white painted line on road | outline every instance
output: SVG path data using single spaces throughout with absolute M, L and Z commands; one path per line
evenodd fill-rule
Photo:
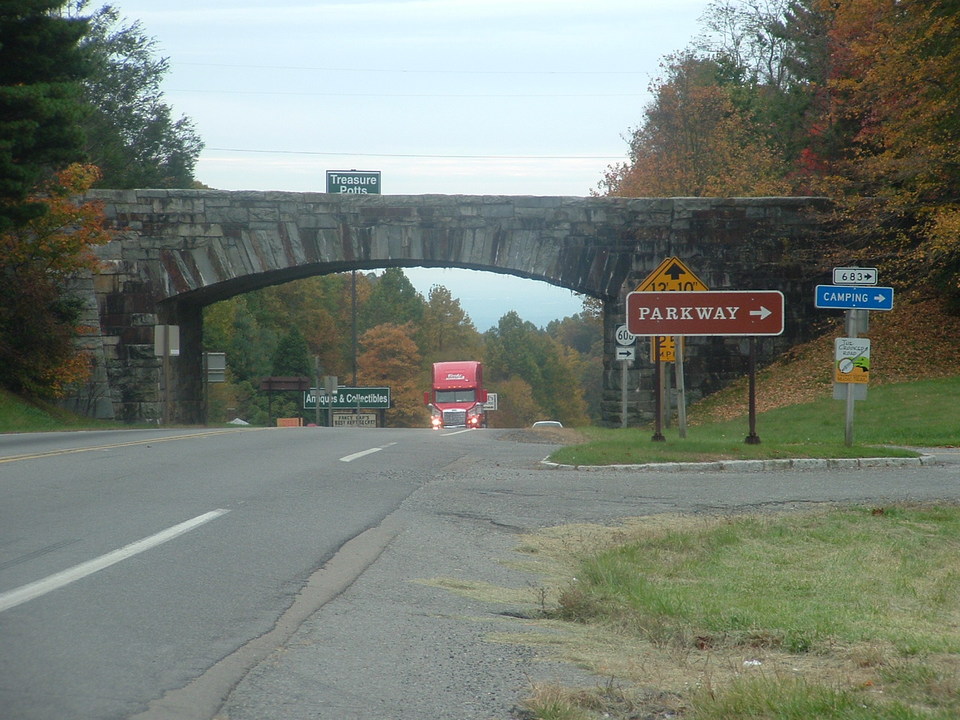
M 356 459 L 381 451 L 384 448 L 377 447 L 347 455 L 338 459 L 343 462 L 350 462 Z
M 467 432 L 472 432 L 472 428 L 466 428 L 468 429 L 464 429 L 452 432 L 442 434 L 441 436 L 444 437 L 451 436 Z
M 356 459 L 378 452 L 386 448 L 397 444 L 396 442 L 392 442 L 380 447 L 373 448 L 347 455 L 339 458 L 340 461 L 345 462 L 351 462 Z
M 42 579 L 7 592 L 0 594 L 0 612 L 4 611 L 67 585 L 145 551 L 160 545 L 219 517 L 230 511 L 225 509 L 219 509 L 201 515 L 104 555 Z

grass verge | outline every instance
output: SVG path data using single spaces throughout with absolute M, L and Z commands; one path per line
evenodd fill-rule
M 757 432 L 762 442 L 753 446 L 744 442 L 749 430 L 747 418 L 695 425 L 696 411 L 692 410 L 686 439 L 680 439 L 675 428 L 665 430 L 666 442 L 651 442 L 652 430 L 587 428 L 582 431 L 588 442 L 562 448 L 551 455 L 551 461 L 574 465 L 593 465 L 740 459 L 812 458 L 834 458 L 885 456 L 911 456 L 915 453 L 890 446 L 948 446 L 960 444 L 960 376 L 884 385 L 869 389 L 868 400 L 856 403 L 854 424 L 854 445 L 845 446 L 845 403 L 824 397 L 813 402 L 777 408 L 757 415 Z
M 526 539 L 522 548 L 531 562 L 554 578 L 553 602 L 521 633 L 500 633 L 500 642 L 542 643 L 542 649 L 608 679 L 587 689 L 536 686 L 524 706 L 527 719 L 576 720 L 681 717 L 690 720 L 731 720 L 735 718 L 943 720 L 960 716 L 960 571 L 955 560 L 960 549 L 960 508 L 952 506 L 895 505 L 833 509 L 808 513 L 722 517 L 657 517 L 634 520 L 618 528 L 578 527 L 557 528 Z
M 95 420 L 77 415 L 48 403 L 40 401 L 29 402 L 0 388 L 0 433 L 11 432 L 34 432 L 97 429 L 129 427 L 120 423 Z

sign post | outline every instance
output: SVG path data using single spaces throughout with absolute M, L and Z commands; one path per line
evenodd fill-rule
M 784 295 L 779 291 L 750 290 L 746 291 L 658 292 L 634 292 L 627 295 L 627 324 L 629 331 L 636 335 L 750 336 L 781 335 L 784 328 Z M 750 432 L 745 442 L 756 445 L 760 441 L 755 431 L 755 345 L 751 345 L 751 403 Z
M 845 319 L 848 338 L 835 338 L 835 355 L 834 370 L 835 382 L 845 383 L 845 444 L 848 448 L 853 444 L 856 391 L 858 387 L 864 387 L 869 378 L 870 360 L 870 339 L 857 338 L 857 329 L 860 324 L 859 314 L 867 312 L 860 310 L 847 310 Z
M 708 287 L 679 257 L 667 257 L 636 288 L 636 292 L 691 292 L 708 291 Z M 675 362 L 679 437 L 686 438 L 686 419 L 683 336 L 670 337 L 665 335 L 659 338 L 659 342 L 651 338 L 651 348 L 657 381 L 658 400 L 664 393 L 660 372 L 660 362 Z M 655 437 L 660 436 L 659 425 Z
M 760 444 L 761 440 L 756 431 L 756 336 L 749 336 L 748 382 L 749 386 L 748 395 L 748 434 L 745 440 L 745 444 Z
M 162 422 L 165 426 L 171 422 L 173 413 L 172 407 L 173 403 L 171 372 L 171 356 L 179 356 L 180 348 L 179 325 L 165 325 L 154 325 L 154 350 L 156 355 L 162 357 L 163 399 Z
M 656 420 L 654 433 L 650 440 L 657 442 L 664 442 L 666 439 L 662 432 L 663 417 L 663 401 L 664 397 L 662 376 L 663 370 L 663 364 L 660 360 L 661 340 L 661 335 L 657 335 L 653 338 L 654 346 L 654 353 L 656 358 L 655 369 L 655 416 Z
M 846 400 L 845 425 L 845 443 L 849 448 L 853 443 L 853 433 L 855 400 L 865 398 L 870 368 L 870 340 L 857 338 L 858 332 L 865 331 L 868 325 L 868 310 L 888 311 L 893 309 L 894 288 L 877 286 L 878 274 L 877 268 L 839 267 L 833 269 L 833 285 L 817 285 L 815 291 L 815 307 L 826 309 L 845 309 L 845 326 L 847 338 L 835 338 L 834 380 L 834 398 Z
M 620 361 L 621 369 L 621 428 L 627 428 L 627 397 L 628 363 L 634 359 L 635 355 L 635 343 L 636 337 L 628 331 L 626 325 L 622 325 L 617 328 L 616 333 L 617 348 L 616 349 L 616 359 Z

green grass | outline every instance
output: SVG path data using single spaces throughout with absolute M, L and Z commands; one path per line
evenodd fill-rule
M 574 465 L 591 465 L 697 461 L 720 459 L 837 458 L 883 456 L 911 456 L 916 454 L 892 446 L 947 446 L 960 444 L 960 377 L 878 386 L 869 390 L 867 401 L 857 401 L 854 420 L 854 444 L 845 446 L 845 402 L 827 398 L 811 403 L 784 407 L 757 415 L 756 431 L 762 442 L 756 445 L 744 443 L 750 429 L 746 417 L 734 421 L 688 426 L 686 439 L 680 439 L 676 428 L 665 429 L 665 442 L 652 442 L 652 429 L 584 429 L 587 443 L 561 448 L 550 457 L 553 462 Z
M 42 401 L 29 402 L 0 388 L 0 433 L 13 432 L 37 432 L 130 427 L 120 423 L 94 420 L 74 414 Z
M 704 524 L 702 528 L 653 533 L 586 559 L 577 574 L 578 583 L 561 598 L 559 616 L 571 620 L 599 619 L 640 633 L 652 642 L 716 644 L 780 648 L 792 652 L 817 652 L 834 643 L 884 642 L 905 654 L 938 652 L 960 653 L 960 629 L 944 630 L 960 618 L 960 570 L 954 561 L 960 548 L 960 512 L 957 508 L 857 509 L 815 515 L 734 518 Z
M 571 574 L 550 617 L 620 639 L 611 645 L 611 657 L 596 662 L 597 667 L 616 667 L 614 657 L 630 652 L 635 675 L 616 679 L 618 683 L 633 683 L 632 703 L 623 702 L 632 692 L 621 692 L 616 702 L 604 701 L 604 692 L 537 693 L 527 701 L 535 718 L 554 717 L 538 713 L 537 699 L 550 697 L 554 707 L 573 703 L 564 719 L 650 717 L 650 677 L 661 691 L 656 697 L 674 696 L 673 707 L 686 720 L 734 720 L 739 718 L 941 720 L 960 716 L 960 536 L 960 506 L 904 505 L 840 508 L 808 513 L 639 521 L 610 535 L 613 544 L 598 550 L 595 541 L 569 570 Z

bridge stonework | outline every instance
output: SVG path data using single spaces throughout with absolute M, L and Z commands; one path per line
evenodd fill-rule
M 775 289 L 786 293 L 786 334 L 761 342 L 762 358 L 768 359 L 810 334 L 812 303 L 809 299 L 826 201 L 818 198 L 679 198 L 657 199 L 506 196 L 407 196 L 203 190 L 98 190 L 85 197 L 102 202 L 115 239 L 98 250 L 104 267 L 80 286 L 90 305 L 87 323 L 96 329 L 84 338 L 95 359 L 95 380 L 73 399 L 75 409 L 132 422 L 157 421 L 164 416 L 164 381 L 170 382 L 169 421 L 194 424 L 204 421 L 202 370 L 202 308 L 208 304 L 266 286 L 315 275 L 389 267 L 455 267 L 503 273 L 539 280 L 602 300 L 605 343 L 602 411 L 605 424 L 621 423 L 621 371 L 614 358 L 614 329 L 624 322 L 624 296 L 667 256 L 678 256 L 712 289 Z M 693 399 L 717 389 L 744 370 L 736 342 L 703 338 L 689 340 L 686 365 L 688 397 Z M 652 412 L 652 368 L 640 350 L 628 373 L 628 425 L 648 421 Z M 153 348 L 155 324 L 179 325 L 181 347 L 166 373 Z

